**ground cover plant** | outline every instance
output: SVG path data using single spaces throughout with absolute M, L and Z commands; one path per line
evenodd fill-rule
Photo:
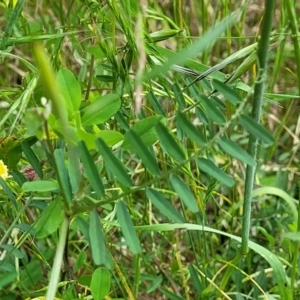
M 291 1 L 188 1 L 97 1 L 93 0 L 43 1 L 1 1 L 0 84 L 0 202 L 0 299 L 287 299 L 299 299 L 299 289 L 299 138 L 299 98 L 300 76 L 299 3 Z

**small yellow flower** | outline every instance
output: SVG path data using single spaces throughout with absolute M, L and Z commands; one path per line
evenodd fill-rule
M 8 175 L 8 169 L 7 167 L 1 159 L 0 161 L 0 176 L 5 180 L 7 179 Z

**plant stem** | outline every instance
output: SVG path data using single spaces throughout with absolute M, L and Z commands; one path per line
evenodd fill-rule
M 269 42 L 272 25 L 275 4 L 275 0 L 265 0 L 265 12 L 261 30 L 261 38 L 258 45 L 257 56 L 258 54 L 258 65 L 259 69 L 258 74 L 257 81 L 254 88 L 254 94 L 252 112 L 252 118 L 258 123 L 260 122 L 260 118 L 262 105 L 263 95 L 265 82 L 267 69 L 267 63 L 269 46 L 270 42 Z M 242 243 L 240 251 L 242 255 L 246 255 L 248 252 L 248 247 L 251 216 L 251 207 L 252 193 L 256 166 L 247 165 L 243 209 L 242 232 Z M 257 157 L 257 152 L 258 138 L 250 134 L 248 146 L 248 152 L 256 161 Z
M 294 1 L 286 0 L 285 5 L 290 23 L 289 23 L 292 33 L 292 40 L 293 42 L 296 61 L 297 71 L 296 75 L 297 75 L 298 90 L 300 95 L 300 42 L 299 37 L 298 22 L 297 17 L 295 11 L 295 5 Z M 294 249 L 292 265 L 291 272 L 291 294 L 294 295 L 294 287 L 298 272 L 298 262 L 300 241 L 296 241 L 294 244 Z M 300 232 L 300 204 L 298 201 L 298 211 L 297 232 Z M 290 106 L 291 108 L 293 103 L 292 102 Z
M 46 298 L 46 300 L 51 300 L 55 299 L 55 297 L 57 286 L 59 281 L 61 268 L 63 259 L 64 249 L 65 247 L 68 230 L 69 224 L 69 218 L 65 217 L 61 225 L 59 233 L 60 233 L 59 240 L 57 247 L 52 270 L 50 280 L 48 287 Z

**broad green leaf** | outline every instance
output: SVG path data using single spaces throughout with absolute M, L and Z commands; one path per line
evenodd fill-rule
M 232 141 L 226 137 L 222 137 L 220 140 L 219 144 L 222 149 L 229 154 L 234 157 L 247 164 L 251 166 L 255 166 L 255 160 L 243 149 L 236 143 Z
M 66 70 L 60 70 L 57 74 L 56 79 L 57 85 L 59 89 L 59 92 L 65 101 L 66 106 L 69 112 L 73 113 L 75 111 L 79 109 L 81 102 L 81 89 L 80 85 L 74 75 L 70 70 L 64 69 Z
M 224 83 L 218 80 L 214 79 L 213 78 L 212 83 L 215 89 L 219 92 L 230 102 L 235 105 L 241 102 L 242 100 L 239 94 L 234 90 Z
M 137 237 L 135 229 L 126 206 L 123 201 L 119 201 L 117 205 L 117 218 L 119 223 L 126 242 L 130 249 L 132 253 L 137 254 L 141 253 L 142 251 L 138 237 Z
M 95 209 L 90 212 L 89 227 L 89 243 L 90 243 L 93 260 L 96 265 L 99 265 L 104 264 L 105 266 L 106 260 L 106 253 L 107 251 L 105 243 L 105 238 L 99 217 L 99 216 L 96 210 Z
M 213 121 L 218 124 L 224 124 L 226 121 L 226 119 L 224 115 L 214 104 L 209 98 L 204 95 L 201 95 L 201 101 L 203 105 L 205 108 L 207 116 Z
M 111 284 L 111 277 L 110 273 L 106 268 L 100 267 L 95 270 L 92 276 L 92 278 L 90 286 L 91 292 L 94 300 L 103 300 L 108 294 L 110 290 Z
M 156 175 L 159 175 L 160 173 L 156 160 L 149 150 L 148 149 L 143 143 L 140 137 L 132 130 L 130 130 L 127 134 L 127 138 L 131 145 L 134 150 L 141 159 L 143 163 L 149 170 L 151 172 Z
M 251 134 L 255 137 L 261 140 L 267 144 L 273 144 L 274 140 L 274 138 L 268 130 L 266 129 L 261 125 L 256 122 L 250 117 L 245 115 L 241 115 L 240 118 L 240 122 L 243 127 Z
M 139 136 L 145 145 L 146 146 L 151 146 L 158 140 L 158 136 L 155 129 L 155 125 L 163 118 L 160 116 L 152 116 L 141 120 L 133 125 L 131 129 L 133 131 Z M 125 135 L 125 139 L 123 145 L 122 143 L 122 148 L 126 149 L 130 149 L 132 150 L 126 134 Z
M 89 182 L 89 183 L 93 189 L 97 194 L 100 198 L 105 196 L 105 192 L 103 184 L 100 177 L 94 161 L 92 159 L 87 148 L 87 147 L 83 141 L 78 142 L 78 149 L 80 153 L 81 160 L 84 168 L 85 174 Z
M 61 191 L 69 204 L 72 202 L 72 190 L 69 176 L 68 171 L 65 165 L 65 160 L 63 150 L 60 148 L 54 150 L 54 158 L 56 163 L 57 171 L 60 182 Z
M 287 274 L 281 262 L 275 254 L 264 247 L 256 243 L 249 241 L 249 248 L 253 250 L 270 264 L 273 270 L 273 278 L 276 280 L 281 297 L 283 299 L 291 300 L 291 292 L 289 287 L 288 278 Z M 157 232 L 170 231 L 174 231 L 177 229 L 196 230 L 200 231 L 213 233 L 225 236 L 230 238 L 240 243 L 241 243 L 241 237 L 230 234 L 229 233 L 205 226 L 196 224 L 158 224 L 152 225 L 136 226 L 136 230 L 147 231 L 153 231 Z
M 234 179 L 228 175 L 214 164 L 213 162 L 207 159 L 203 158 L 198 158 L 197 160 L 197 164 L 200 170 L 208 174 L 220 182 L 229 187 L 233 186 L 235 183 Z
M 50 203 L 44 211 L 43 211 L 41 216 L 35 224 L 34 227 L 36 230 L 36 238 L 41 239 L 42 239 L 48 236 L 54 232 L 58 229 L 62 221 L 64 216 L 64 212 L 62 202 L 60 199 L 56 199 Z
M 117 179 L 121 184 L 127 187 L 131 187 L 132 186 L 132 182 L 130 177 L 126 171 L 126 170 L 122 162 L 115 156 L 114 155 L 110 149 L 101 138 L 96 139 L 96 144 L 98 148 L 99 152 L 102 156 L 106 166 Z
M 188 207 L 191 212 L 196 213 L 199 211 L 199 210 L 196 199 L 190 189 L 186 184 L 178 175 L 174 174 L 170 175 L 170 180 L 171 184 L 178 195 L 183 202 Z
M 32 150 L 30 146 L 28 145 L 26 141 L 21 142 L 21 146 L 22 150 L 26 157 L 29 163 L 33 168 L 41 179 L 43 179 L 43 172 L 41 164 L 39 160 L 35 154 Z
M 192 123 L 188 121 L 185 115 L 181 113 L 178 113 L 177 116 L 177 123 L 181 130 L 192 140 L 198 144 L 198 146 L 203 146 L 205 143 L 205 141 L 202 135 Z
M 160 142 L 162 147 L 164 151 L 177 161 L 179 162 L 183 162 L 186 158 L 184 153 L 182 149 L 176 141 L 174 136 L 171 134 L 169 132 L 163 124 L 159 122 L 159 123 L 156 124 L 156 131 L 159 137 Z
M 0 289 L 1 289 L 7 285 L 13 283 L 16 279 L 19 274 L 19 271 L 18 273 L 16 272 L 5 272 L 5 273 L 0 275 Z
M 101 97 L 97 99 L 85 108 L 83 109 L 82 124 L 84 126 L 92 126 L 92 125 L 104 123 L 106 121 L 116 113 L 119 109 L 121 105 L 121 101 L 119 95 L 115 94 L 108 94 L 106 95 Z
M 176 223 L 182 223 L 184 222 L 184 218 L 166 198 L 156 190 L 152 188 L 147 188 L 146 191 L 146 195 L 155 207 L 165 216 L 171 220 Z
M 102 130 L 98 132 L 93 137 L 100 138 L 109 146 L 113 146 L 120 142 L 120 141 L 124 140 L 124 138 L 122 134 L 120 132 L 112 130 Z
M 101 49 L 102 48 L 98 45 L 94 45 L 96 46 L 91 46 L 87 48 L 87 52 L 88 52 L 93 55 L 97 58 L 101 58 L 105 57 L 105 55 Z
M 22 186 L 22 191 L 25 192 L 50 192 L 59 190 L 59 186 L 57 182 L 56 181 L 36 180 L 37 181 L 25 182 Z
M 103 139 L 107 145 L 112 146 L 116 144 L 124 139 L 123 135 L 120 132 L 111 130 L 103 130 L 96 133 L 89 133 L 84 130 L 81 128 L 76 131 L 80 140 L 82 140 L 86 143 L 87 147 L 89 150 L 97 148 L 95 142 L 96 138 L 99 137 Z
M 0 247 L 1 248 L 5 250 L 15 257 L 20 259 L 24 258 L 24 253 L 22 252 L 18 249 L 12 244 L 2 244 Z

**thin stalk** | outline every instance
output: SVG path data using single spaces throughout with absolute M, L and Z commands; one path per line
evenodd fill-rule
M 65 247 L 69 224 L 69 219 L 65 217 L 61 225 L 59 232 L 60 234 L 56 252 L 53 266 L 46 296 L 46 300 L 54 300 L 55 298 L 56 291 L 58 284 L 63 260 L 63 256 Z
M 296 14 L 295 6 L 295 2 L 291 0 L 285 0 L 285 7 L 287 8 L 287 12 L 290 23 L 289 23 L 292 33 L 292 38 L 294 49 L 296 59 L 295 59 L 297 67 L 297 75 L 298 91 L 300 95 L 300 42 L 299 37 L 298 22 Z M 300 244 L 298 240 L 294 245 L 294 249 L 292 266 L 291 271 L 291 294 L 294 295 L 294 290 L 295 282 L 297 278 L 298 270 L 298 259 L 299 255 L 298 251 Z M 298 211 L 297 230 L 299 233 L 300 229 L 300 204 L 298 201 Z
M 261 38 L 258 44 L 258 51 L 257 49 L 259 71 L 258 74 L 257 81 L 254 88 L 254 94 L 252 112 L 252 117 L 258 124 L 260 121 L 261 111 L 267 68 L 268 53 L 270 41 L 269 42 L 275 5 L 275 0 L 265 0 L 265 12 L 261 30 Z M 242 243 L 240 251 L 242 255 L 246 255 L 248 252 L 248 247 L 251 218 L 251 205 L 253 186 L 256 166 L 247 165 L 246 174 L 243 209 L 242 232 Z M 258 138 L 250 134 L 248 146 L 248 152 L 256 161 L 257 157 Z

